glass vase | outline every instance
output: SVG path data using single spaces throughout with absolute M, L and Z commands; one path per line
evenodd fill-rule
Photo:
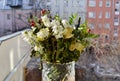
M 66 63 L 62 64 L 51 63 L 43 62 L 42 77 L 42 81 L 75 81 L 75 62 Z

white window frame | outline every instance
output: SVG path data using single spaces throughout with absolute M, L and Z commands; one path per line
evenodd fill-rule
M 103 1 L 101 0 L 99 2 L 99 7 L 102 7 L 103 5 Z
M 106 2 L 106 7 L 111 7 L 111 2 L 112 1 L 108 0 Z
M 95 24 L 93 23 L 89 23 L 89 27 L 92 29 L 96 28 L 95 27 Z
M 110 12 L 105 12 L 105 18 L 107 19 L 111 17 L 111 16 Z
M 99 28 L 102 28 L 102 24 L 100 22 L 98 25 Z
M 96 17 L 96 13 L 94 12 L 89 12 L 88 15 L 89 18 L 95 18 Z
M 89 7 L 96 7 L 96 0 L 89 0 L 89 4 L 88 2 Z
M 108 29 L 110 28 L 110 23 L 105 23 L 105 28 Z
M 101 19 L 102 17 L 102 12 L 100 12 L 98 18 Z

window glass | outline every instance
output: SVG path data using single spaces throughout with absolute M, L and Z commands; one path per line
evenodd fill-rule
M 110 12 L 106 12 L 105 14 L 105 18 L 110 18 Z
M 96 5 L 96 0 L 89 0 L 89 7 L 95 7 Z
M 102 7 L 103 1 L 101 0 L 99 2 L 99 7 Z
M 89 12 L 88 15 L 89 18 L 95 18 L 95 12 Z
M 106 2 L 106 7 L 110 7 L 111 5 L 111 1 L 109 0 L 107 1 Z

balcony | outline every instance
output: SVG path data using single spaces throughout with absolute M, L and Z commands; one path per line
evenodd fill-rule
M 0 38 L 0 66 L 3 66 L 1 67 L 0 68 L 0 81 L 24 81 L 23 79 L 24 75 L 23 77 L 23 71 L 24 73 L 23 66 L 24 68 L 27 62 L 28 62 L 30 58 L 29 57 L 30 47 L 27 43 L 22 40 L 21 32 L 18 32 L 11 35 L 7 36 L 5 36 Z
M 12 34 L 8 36 L 1 37 L 0 40 L 0 66 L 3 66 L 1 67 L 0 68 L 0 81 L 41 81 L 41 70 L 38 69 L 39 65 L 39 60 L 34 58 L 30 59 L 29 55 L 31 50 L 31 48 L 26 42 L 22 40 L 21 32 L 17 32 L 17 33 Z M 88 57 L 83 57 L 85 58 L 76 63 L 76 67 L 75 69 L 76 73 L 75 78 L 76 76 L 76 81 L 93 81 L 98 81 L 100 79 L 102 81 L 116 81 L 113 79 L 116 79 L 118 81 L 120 80 L 120 75 L 114 74 L 101 74 L 100 75 L 99 70 L 101 71 L 103 72 L 103 66 L 101 70 L 101 67 L 99 65 L 95 64 L 95 60 L 91 60 L 95 57 L 91 57 L 95 54 L 93 52 L 92 54 L 88 54 L 87 53 Z M 86 62 L 92 61 L 92 62 L 87 64 L 87 68 L 86 65 L 82 66 L 81 67 L 80 63 L 85 62 L 86 59 Z M 117 79 L 113 77 L 118 77 Z M 26 72 L 26 76 L 25 74 Z M 27 80 L 26 78 L 27 76 Z M 113 60 L 112 61 L 113 63 Z M 108 70 L 109 72 L 109 69 Z

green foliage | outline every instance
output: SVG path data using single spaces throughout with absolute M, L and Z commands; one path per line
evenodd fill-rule
M 63 23 L 61 18 L 58 16 L 56 15 L 53 20 L 46 17 L 48 16 L 44 16 L 41 18 L 34 17 L 34 18 L 28 21 L 32 22 L 32 30 L 24 33 L 27 40 L 27 42 L 28 42 L 32 45 L 33 49 L 31 52 L 31 56 L 40 57 L 42 61 L 45 61 L 55 63 L 66 63 L 74 61 L 77 61 L 79 59 L 80 55 L 85 49 L 88 46 L 93 42 L 90 41 L 98 36 L 96 35 L 91 33 L 87 23 L 86 21 L 77 28 L 73 28 L 74 26 L 74 22 L 77 16 L 76 14 L 69 17 L 69 21 Z M 52 20 L 54 21 L 49 21 Z M 69 26 L 71 27 L 68 27 Z
M 72 25 L 73 24 L 75 19 L 76 19 L 77 15 L 78 14 L 71 14 L 73 15 L 69 17 L 69 24 Z

